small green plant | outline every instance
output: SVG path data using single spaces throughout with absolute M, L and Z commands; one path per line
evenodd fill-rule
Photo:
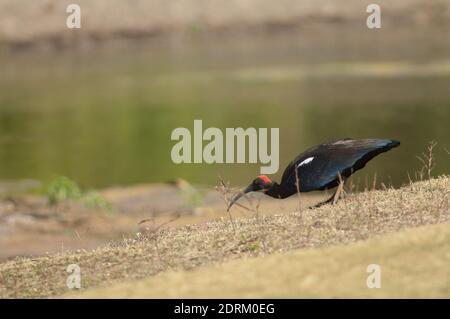
M 258 250 L 259 250 L 260 246 L 259 242 L 255 241 L 256 242 L 252 242 L 248 244 L 248 250 L 252 252 L 254 252 Z
M 108 212 L 108 213 L 112 213 L 112 206 L 110 202 L 109 202 L 102 196 L 96 191 L 89 191 L 84 194 L 83 199 L 84 203 L 87 208 L 95 208 L 97 207 L 102 209 Z
M 47 192 L 48 201 L 50 205 L 55 205 L 59 203 L 64 201 L 71 200 L 77 201 L 81 198 L 82 194 L 81 190 L 77 183 L 64 176 L 59 176 L 50 183 L 48 187 Z
M 52 206 L 69 201 L 73 201 L 78 202 L 80 201 L 84 203 L 85 207 L 90 209 L 95 208 L 99 208 L 104 210 L 111 214 L 112 210 L 112 205 L 102 196 L 97 192 L 92 190 L 88 191 L 83 191 L 79 185 L 74 181 L 64 176 L 59 176 L 51 181 L 48 187 L 46 192 L 49 204 Z

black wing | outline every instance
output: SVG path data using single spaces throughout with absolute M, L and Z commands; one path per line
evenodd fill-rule
M 327 189 L 337 186 L 339 181 L 338 175 L 340 174 L 344 178 L 348 177 L 356 171 L 364 167 L 368 161 L 379 154 L 397 146 L 401 143 L 395 140 L 379 139 L 356 139 L 346 138 L 325 143 L 309 149 L 295 158 L 288 166 L 283 174 L 281 184 L 292 191 L 296 193 L 296 180 L 295 173 L 297 169 L 300 186 L 300 191 L 304 192 Z

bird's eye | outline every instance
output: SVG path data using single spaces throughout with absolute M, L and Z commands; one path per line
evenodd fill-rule
M 255 178 L 254 184 L 257 186 L 264 186 L 264 183 L 261 179 L 257 178 L 256 180 Z

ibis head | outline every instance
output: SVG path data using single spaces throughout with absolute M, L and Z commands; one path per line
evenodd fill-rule
M 273 184 L 272 180 L 268 177 L 265 175 L 258 175 L 252 182 L 249 186 L 242 191 L 234 195 L 234 196 L 229 204 L 227 211 L 228 210 L 233 206 L 234 202 L 235 203 L 243 196 L 248 193 L 252 192 L 263 191 L 270 189 Z

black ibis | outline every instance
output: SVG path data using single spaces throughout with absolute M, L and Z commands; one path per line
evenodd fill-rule
M 260 191 L 269 196 L 280 199 L 286 198 L 299 192 L 305 192 L 329 189 L 339 186 L 331 198 L 317 205 L 317 207 L 327 203 L 336 203 L 342 191 L 345 180 L 355 172 L 363 168 L 367 162 L 379 154 L 389 150 L 400 145 L 400 141 L 385 139 L 358 139 L 346 138 L 331 141 L 311 148 L 307 150 L 298 156 L 288 165 L 283 174 L 280 185 L 265 175 L 258 175 L 247 188 L 233 197 L 228 207 L 228 211 L 236 201 L 247 193 L 251 192 Z

